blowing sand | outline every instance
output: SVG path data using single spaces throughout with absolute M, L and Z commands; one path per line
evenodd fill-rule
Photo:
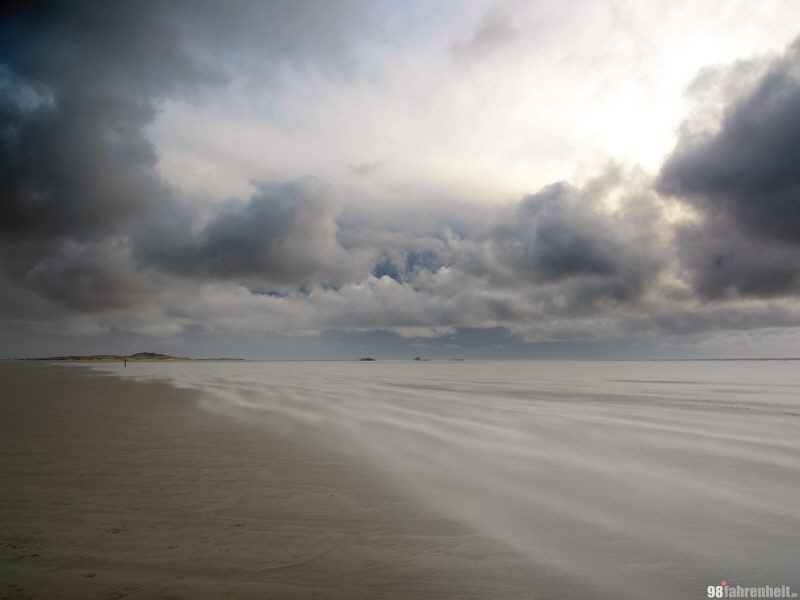
M 312 440 L 291 438 L 263 426 L 235 422 L 202 410 L 190 392 L 155 383 L 138 383 L 93 373 L 81 367 L 0 363 L 0 424 L 0 514 L 0 593 L 3 598 L 509 598 L 583 596 L 588 590 L 560 588 L 559 582 L 535 573 L 520 556 L 446 518 L 426 512 L 353 458 L 331 456 Z

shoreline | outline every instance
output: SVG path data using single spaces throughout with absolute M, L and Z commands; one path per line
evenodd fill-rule
M 259 424 L 238 423 L 200 408 L 196 393 L 157 382 L 131 381 L 86 370 L 49 364 L 18 363 L 0 365 L 0 375 L 6 391 L 0 409 L 4 430 L 0 444 L 2 478 L 9 483 L 0 497 L 3 572 L 0 583 L 9 593 L 2 598 L 89 598 L 98 597 L 241 598 L 264 597 L 297 598 L 469 598 L 547 596 L 527 561 L 510 550 L 465 529 L 462 525 L 415 505 L 386 482 L 386 478 L 350 458 L 326 453 L 323 444 L 293 437 Z M 552 597 L 564 597 L 564 589 L 552 592 Z

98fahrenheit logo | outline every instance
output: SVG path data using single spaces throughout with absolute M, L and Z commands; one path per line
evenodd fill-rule
M 791 590 L 790 586 L 786 585 L 778 586 L 761 586 L 757 587 L 736 585 L 728 585 L 726 581 L 722 581 L 720 585 L 707 586 L 707 598 L 798 598 L 798 593 Z

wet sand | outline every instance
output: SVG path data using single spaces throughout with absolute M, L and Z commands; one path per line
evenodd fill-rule
M 132 382 L 88 371 L 85 367 L 0 363 L 0 424 L 0 515 L 0 598 L 508 598 L 587 597 L 591 591 L 535 571 L 520 555 L 447 519 L 422 509 L 353 457 L 333 456 L 313 439 L 298 439 L 260 424 L 239 423 L 201 409 L 193 393 L 163 384 Z

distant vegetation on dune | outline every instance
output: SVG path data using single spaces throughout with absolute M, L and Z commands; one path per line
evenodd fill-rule
M 243 360 L 245 359 L 230 358 L 192 359 L 183 357 L 179 357 L 153 352 L 141 352 L 131 355 L 102 354 L 90 355 L 80 355 L 28 358 L 23 360 L 54 361 L 122 361 L 125 359 L 132 361 L 181 360 Z
M 141 352 L 128 356 L 129 360 L 130 359 L 164 360 L 174 359 L 181 358 L 168 355 L 151 352 Z
M 122 361 L 125 357 L 129 360 L 191 360 L 189 359 L 158 353 L 150 352 L 141 352 L 127 356 L 112 354 L 78 355 L 30 358 L 24 360 L 73 361 L 114 361 L 112 360 Z

